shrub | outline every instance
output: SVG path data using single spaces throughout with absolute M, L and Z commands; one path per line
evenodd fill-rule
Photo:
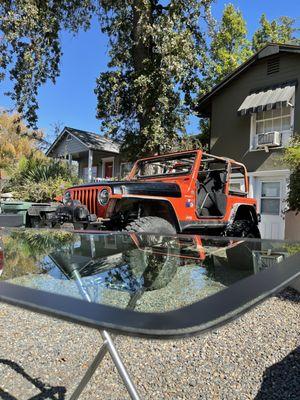
M 11 174 L 21 157 L 31 157 L 35 155 L 39 157 L 46 157 L 39 149 L 39 147 L 43 141 L 43 131 L 34 131 L 27 128 L 25 124 L 21 119 L 20 115 L 16 113 L 11 114 L 7 112 L 0 110 L 0 177 L 5 178 L 10 177 Z
M 13 197 L 26 201 L 41 202 L 47 202 L 52 201 L 58 196 L 62 195 L 65 189 L 73 185 L 73 182 L 70 180 L 66 180 L 60 177 L 52 178 L 47 180 L 43 180 L 38 182 L 27 180 L 18 186 L 13 191 Z
M 42 202 L 47 202 L 55 199 L 56 196 L 62 195 L 66 188 L 77 183 L 78 179 L 72 172 L 67 164 L 62 161 L 57 161 L 45 157 L 43 158 L 37 158 L 31 157 L 27 159 L 22 158 L 19 162 L 16 170 L 11 178 L 9 185 L 14 197 L 25 201 Z

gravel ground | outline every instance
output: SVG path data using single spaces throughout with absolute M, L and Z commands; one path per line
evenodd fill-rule
M 300 400 L 300 295 L 291 290 L 286 290 L 279 295 L 268 300 L 239 319 L 219 329 L 199 337 L 174 341 L 152 341 L 122 337 L 116 339 L 117 346 L 143 399 L 214 399 L 296 400 Z M 6 305 L 0 303 L 0 398 L 5 400 L 42 399 L 68 399 L 77 382 L 84 373 L 92 357 L 101 343 L 100 334 L 96 331 L 39 315 Z M 109 358 L 107 356 L 82 395 L 81 400 L 95 399 L 120 400 L 129 398 Z

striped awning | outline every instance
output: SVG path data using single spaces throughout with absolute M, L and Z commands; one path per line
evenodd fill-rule
M 259 112 L 272 109 L 273 108 L 280 108 L 288 106 L 292 101 L 295 91 L 295 85 L 287 85 L 285 86 L 266 90 L 253 93 L 247 96 L 241 105 L 238 110 L 238 114 L 242 116 L 245 115 Z

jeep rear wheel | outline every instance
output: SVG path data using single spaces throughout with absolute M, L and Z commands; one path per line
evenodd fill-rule
M 165 235 L 172 234 L 176 234 L 176 230 L 174 226 L 163 218 L 151 216 L 147 216 L 149 217 L 142 217 L 133 221 L 126 226 L 126 230 L 128 231 L 135 232 L 145 232 L 163 234 L 167 234 Z
M 225 236 L 232 237 L 237 237 L 256 238 L 260 238 L 261 236 L 258 227 L 253 222 L 246 220 L 236 220 L 229 226 L 227 228 L 225 232 Z

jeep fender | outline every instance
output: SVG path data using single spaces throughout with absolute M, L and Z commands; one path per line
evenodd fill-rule
M 228 221 L 229 224 L 232 224 L 234 221 L 239 220 L 249 220 L 253 222 L 256 226 L 258 223 L 258 217 L 255 206 L 253 205 L 242 203 L 237 203 L 233 205 Z
M 176 213 L 170 201 L 164 198 L 150 198 L 134 196 L 127 196 L 118 200 L 115 206 L 115 210 L 117 207 L 117 213 L 124 210 L 133 203 L 142 205 L 143 216 L 155 216 L 163 218 L 169 222 L 175 227 L 177 232 L 181 232 L 179 221 L 177 217 Z

